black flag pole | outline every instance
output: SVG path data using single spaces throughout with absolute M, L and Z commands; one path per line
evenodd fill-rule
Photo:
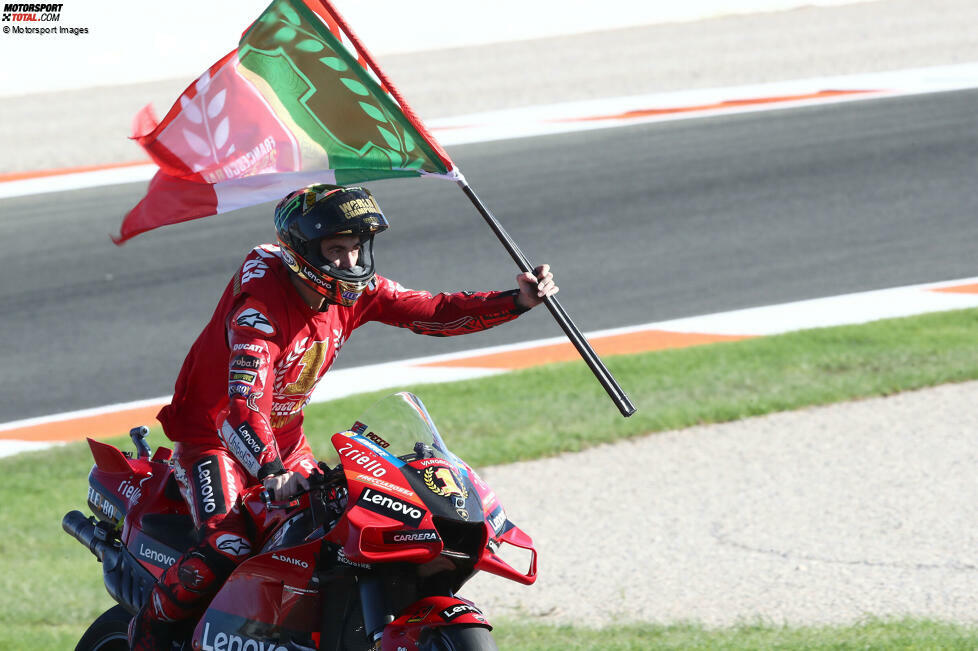
M 445 165 L 463 191 L 478 210 L 497 237 L 523 272 L 532 272 L 533 268 L 524 254 L 467 183 L 461 173 L 454 165 L 444 150 L 431 135 L 413 112 L 400 94 L 343 19 L 331 6 L 329 0 L 321 0 L 322 6 L 329 13 L 349 39 L 356 51 L 364 60 L 396 102 L 396 106 L 433 150 L 433 154 Z M 627 396 L 557 300 L 552 297 L 545 297 L 544 302 L 557 322 L 624 416 L 629 417 L 636 410 Z
M 618 383 L 555 297 L 549 296 L 544 298 L 544 302 L 554 318 L 613 401 L 623 416 L 631 416 L 636 410 Z M 462 177 L 457 183 L 479 212 L 521 270 L 525 272 L 532 272 L 534 268 L 515 242 Z

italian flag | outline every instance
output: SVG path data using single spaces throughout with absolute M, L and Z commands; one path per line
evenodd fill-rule
M 151 229 L 279 199 L 295 189 L 317 182 L 345 185 L 387 178 L 433 176 L 456 180 L 461 177 L 451 160 L 401 98 L 328 0 L 275 0 L 244 33 L 237 48 L 214 64 L 186 89 L 160 123 L 148 105 L 134 118 L 133 136 L 159 167 L 144 198 L 126 215 L 114 242 L 118 244 Z

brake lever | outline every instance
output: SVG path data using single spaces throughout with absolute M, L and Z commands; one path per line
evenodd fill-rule
M 294 496 L 286 501 L 274 501 L 273 497 L 270 493 L 268 489 L 264 489 L 261 493 L 261 498 L 267 510 L 282 510 L 296 507 L 299 503 L 298 496 Z

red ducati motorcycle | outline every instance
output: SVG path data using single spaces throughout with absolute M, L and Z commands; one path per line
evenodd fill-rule
M 448 450 L 422 402 L 411 393 L 398 393 L 376 403 L 350 430 L 332 435 L 332 453 L 320 463 L 321 474 L 313 475 L 309 492 L 285 502 L 275 502 L 260 485 L 243 492 L 240 502 L 265 535 L 252 547 L 261 550 L 238 566 L 198 620 L 187 625 L 178 648 L 208 651 L 282 651 L 307 649 L 409 651 L 416 649 L 496 649 L 487 617 L 471 602 L 456 595 L 461 586 L 478 571 L 486 571 L 528 585 L 536 580 L 536 555 L 531 538 L 509 521 L 493 491 L 467 464 Z M 118 604 L 96 619 L 81 638 L 77 649 L 125 649 L 128 622 L 143 603 L 157 578 L 194 543 L 193 525 L 171 469 L 169 449 L 160 447 L 153 454 L 144 439 L 147 430 L 139 427 L 130 433 L 138 452 L 135 457 L 115 447 L 88 439 L 95 462 L 89 477 L 88 504 L 95 518 L 72 510 L 63 518 L 63 528 L 102 561 L 105 587 Z M 527 565 L 525 573 L 514 568 L 506 559 L 515 551 Z

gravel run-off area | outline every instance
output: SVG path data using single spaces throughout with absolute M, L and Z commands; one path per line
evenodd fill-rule
M 510 518 L 533 537 L 539 552 L 539 580 L 529 588 L 489 575 L 476 576 L 462 591 L 495 616 L 515 616 L 589 625 L 638 620 L 664 623 L 695 621 L 714 627 L 754 621 L 794 625 L 856 622 L 868 616 L 918 616 L 964 622 L 978 622 L 978 462 L 974 410 L 978 400 L 978 383 L 974 382 L 659 434 L 558 457 L 486 469 L 481 475 L 495 488 Z

